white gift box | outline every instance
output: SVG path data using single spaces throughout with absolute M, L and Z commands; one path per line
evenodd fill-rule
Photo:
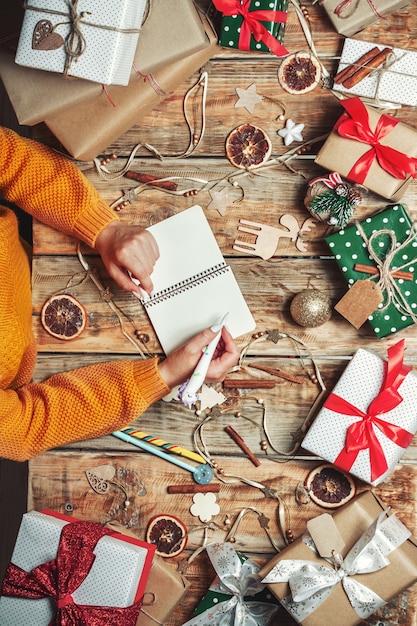
M 64 44 L 70 34 L 74 35 L 74 50 L 79 44 L 83 49 L 80 55 L 72 59 L 67 71 L 67 75 L 105 84 L 128 85 L 146 4 L 146 0 L 81 0 L 35 0 L 31 0 L 26 8 L 15 59 L 17 64 L 49 71 L 64 73 L 68 56 Z M 75 22 L 70 15 L 70 5 L 77 5 Z
M 112 535 L 104 535 L 97 543 L 94 550 L 95 560 L 87 576 L 72 595 L 75 604 L 109 607 L 128 607 L 143 597 L 155 550 L 155 546 L 117 532 Z M 55 517 L 56 513 L 32 511 L 23 515 L 11 562 L 28 573 L 41 564 L 49 562 L 56 557 L 62 529 L 67 524 L 76 520 L 63 516 Z M 53 600 L 47 597 L 39 599 L 18 598 L 2 595 L 0 599 L 0 626 L 14 626 L 26 624 L 32 626 L 48 626 L 55 615 L 56 609 Z
M 349 89 L 340 84 L 334 84 L 333 89 L 339 92 L 382 101 L 413 106 L 417 106 L 417 52 L 393 47 L 387 62 L 374 70 L 354 86 Z M 348 38 L 345 39 L 337 73 L 350 65 L 356 63 L 367 52 L 375 48 L 383 50 L 387 45 Z
M 377 424 L 372 424 L 373 432 L 383 452 L 389 469 L 372 481 L 371 475 L 371 461 L 369 448 L 361 449 L 350 468 L 342 467 L 336 461 L 345 447 L 347 430 L 352 424 L 363 421 L 359 415 L 341 414 L 325 406 L 325 402 L 302 442 L 303 448 L 374 486 L 384 481 L 394 469 L 405 449 L 393 441 L 381 431 Z M 369 406 L 378 395 L 385 375 L 386 362 L 374 353 L 364 349 L 358 349 L 333 389 L 333 394 L 341 397 L 363 413 L 367 412 Z M 376 416 L 387 423 L 400 427 L 412 435 L 417 432 L 417 374 L 411 370 L 397 387 L 402 400 L 396 407 Z

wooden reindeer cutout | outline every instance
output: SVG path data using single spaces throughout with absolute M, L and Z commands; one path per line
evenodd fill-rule
M 305 243 L 302 239 L 302 235 L 316 225 L 314 218 L 306 218 L 300 227 L 297 219 L 292 214 L 285 214 L 280 217 L 279 222 L 286 230 L 242 219 L 238 221 L 242 226 L 238 225 L 238 231 L 255 235 L 256 239 L 254 243 L 249 243 L 245 241 L 239 240 L 234 241 L 233 249 L 237 251 L 255 255 L 260 257 L 265 260 L 271 258 L 275 253 L 280 239 L 285 237 L 294 242 L 297 249 L 302 252 L 306 252 L 307 248 Z

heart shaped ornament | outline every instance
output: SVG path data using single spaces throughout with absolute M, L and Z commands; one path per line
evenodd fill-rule
M 32 38 L 32 49 L 39 50 L 54 50 L 64 46 L 64 38 L 58 33 L 54 32 L 54 25 L 48 20 L 40 20 L 35 26 Z
M 99 466 L 86 471 L 86 476 L 89 483 L 92 488 L 96 493 L 100 494 L 104 494 L 108 492 L 110 487 L 110 481 L 112 481 L 115 475 L 116 471 L 114 467 L 108 464 Z

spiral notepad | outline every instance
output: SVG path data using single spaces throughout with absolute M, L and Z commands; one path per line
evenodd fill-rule
M 196 205 L 148 228 L 155 238 L 159 248 L 160 255 L 151 277 L 154 285 L 153 295 L 148 300 L 141 299 L 164 351 L 168 354 L 200 331 L 220 321 L 227 311 L 229 314 L 227 324 L 228 329 L 235 338 L 254 329 L 255 323 L 231 268 L 225 261 L 202 208 Z

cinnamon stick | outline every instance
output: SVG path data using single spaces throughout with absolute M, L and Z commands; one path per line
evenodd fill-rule
M 377 46 L 368 51 L 363 55 L 354 63 L 345 67 L 344 69 L 337 73 L 333 79 L 335 83 L 340 84 L 349 77 L 353 75 L 360 67 L 364 66 L 375 57 L 379 54 L 380 50 Z
M 257 467 L 261 465 L 261 463 L 248 447 L 244 441 L 238 433 L 230 426 L 226 426 L 224 430 L 228 433 L 231 437 L 248 457 L 255 466 Z
M 226 389 L 249 389 L 262 388 L 266 389 L 269 388 L 274 388 L 276 384 L 274 380 L 258 379 L 225 379 L 223 382 L 223 387 Z
M 371 266 L 360 264 L 355 264 L 353 269 L 356 271 L 365 273 L 373 275 L 379 274 L 378 268 Z M 413 274 L 410 272 L 398 270 L 392 272 L 391 275 L 395 278 L 406 280 L 410 281 L 413 280 Z
M 382 50 L 366 64 L 366 66 L 358 69 L 354 74 L 343 81 L 342 85 L 348 89 L 353 87 L 361 81 L 370 74 L 372 70 L 382 65 L 385 61 L 388 56 L 392 51 L 392 48 L 387 47 Z
M 212 484 L 213 483 L 205 485 L 199 484 L 195 484 L 183 485 L 185 484 L 177 485 L 171 485 L 167 487 L 167 492 L 170 494 L 179 494 L 198 493 L 202 492 L 203 493 L 211 492 L 216 493 L 220 491 L 220 486 L 218 483 Z
M 161 181 L 155 176 L 144 174 L 138 173 L 129 169 L 124 175 L 126 178 L 134 180 L 141 183 L 148 184 L 153 186 L 158 187 L 171 191 L 177 191 L 177 184 L 172 181 Z
M 298 384 L 303 384 L 303 379 L 290 375 L 285 373 L 280 370 L 272 368 L 265 366 L 254 364 L 249 364 L 249 368 L 250 367 L 263 371 L 270 374 Z

